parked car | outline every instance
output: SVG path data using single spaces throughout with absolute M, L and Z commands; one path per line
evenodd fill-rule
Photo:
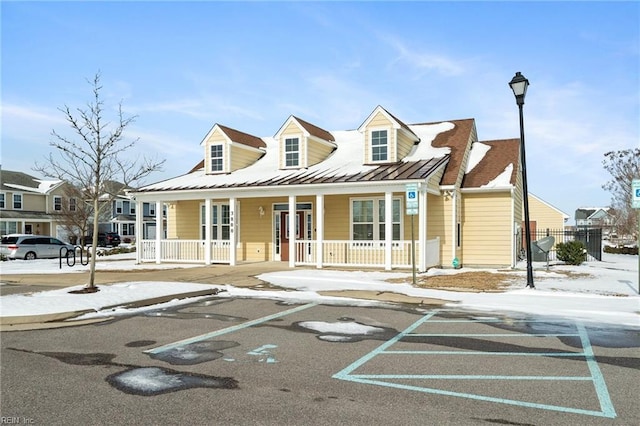
M 121 238 L 117 233 L 113 232 L 100 232 L 98 236 L 97 246 L 101 247 L 105 247 L 109 246 L 116 247 L 121 244 Z M 84 245 L 91 245 L 93 240 L 93 236 L 88 236 L 84 238 Z
M 75 248 L 72 244 L 65 243 L 58 239 L 50 236 L 45 236 L 29 234 L 11 234 L 1 238 L 0 244 L 0 254 L 1 254 L 12 260 L 16 259 L 33 260 L 39 258 L 57 258 L 61 255 L 66 256 L 69 251 L 73 252 Z M 67 250 L 60 250 L 63 248 Z

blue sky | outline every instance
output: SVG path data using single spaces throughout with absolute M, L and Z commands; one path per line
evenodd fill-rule
M 601 165 L 605 151 L 640 147 L 640 2 L 135 2 L 1 2 L 1 36 L 2 168 L 34 174 L 31 167 L 50 152 L 51 131 L 66 132 L 67 125 L 58 107 L 83 107 L 92 97 L 87 81 L 100 70 L 108 115 L 121 100 L 126 114 L 138 117 L 125 136 L 141 139 L 132 155 L 149 152 L 167 161 L 163 171 L 148 179 L 147 184 L 185 173 L 203 157 L 200 143 L 215 122 L 259 136 L 273 136 L 291 113 L 330 131 L 357 128 L 378 104 L 408 124 L 474 117 L 480 141 L 519 137 L 518 109 L 508 83 L 517 70 L 531 81 L 524 109 L 528 190 L 571 216 L 579 206 L 608 206 L 611 196 L 600 188 L 609 178 Z

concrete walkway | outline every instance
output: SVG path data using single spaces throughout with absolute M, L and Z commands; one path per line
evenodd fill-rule
M 123 270 L 96 271 L 95 282 L 96 286 L 127 282 L 149 281 L 158 282 L 182 282 L 221 285 L 232 285 L 236 287 L 254 287 L 260 285 L 261 289 L 270 288 L 269 284 L 255 277 L 264 273 L 291 270 L 286 262 L 258 262 L 256 263 L 245 263 L 234 266 L 222 265 L 169 269 Z M 86 284 L 90 273 L 4 275 L 2 278 L 4 285 L 0 286 L 0 296 L 43 291 Z M 67 312 L 53 315 L 12 317 L 0 317 L 0 331 L 27 330 L 82 325 L 96 321 L 73 321 L 74 318 L 86 312 Z M 442 300 L 410 297 L 399 293 L 349 290 L 320 292 L 321 295 L 421 305 L 439 305 L 447 302 Z M 129 308 L 153 305 L 176 299 L 216 294 L 216 289 L 210 291 L 169 295 L 163 298 L 135 301 Z

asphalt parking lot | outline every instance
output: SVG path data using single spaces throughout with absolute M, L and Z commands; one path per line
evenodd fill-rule
M 401 306 L 361 307 L 311 304 L 289 305 L 269 300 L 211 299 L 176 309 L 154 311 L 101 324 L 57 329 L 1 333 L 2 420 L 18 419 L 23 424 L 258 424 L 461 424 L 565 425 L 640 424 L 640 410 L 637 401 L 639 335 L 636 331 L 527 316 L 507 317 L 459 311 Z

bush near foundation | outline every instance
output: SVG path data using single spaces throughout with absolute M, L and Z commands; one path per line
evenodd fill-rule
M 639 251 L 637 246 L 604 246 L 603 250 L 605 253 L 620 254 L 638 255 Z
M 557 259 L 571 265 L 579 265 L 584 262 L 587 258 L 587 251 L 585 246 L 582 242 L 578 241 L 570 241 L 566 243 L 558 243 L 556 246 Z

